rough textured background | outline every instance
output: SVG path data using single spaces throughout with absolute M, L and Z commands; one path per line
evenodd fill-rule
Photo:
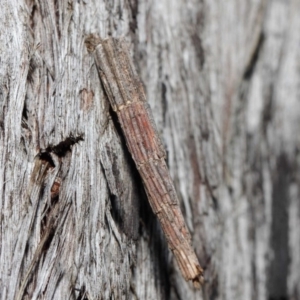
M 0 227 L 0 299 L 267 299 L 271 300 L 300 299 L 300 208 L 299 195 L 300 105 L 299 101 L 300 81 L 300 2 L 296 0 L 206 1 L 163 0 L 63 1 L 1 0 L 0 5 Z M 167 161 L 177 189 L 186 220 L 192 234 L 194 246 L 205 271 L 206 283 L 202 291 L 196 291 L 183 280 L 166 245 L 158 224 L 149 207 L 139 178 L 127 150 L 117 122 L 108 105 L 92 58 L 85 49 L 84 38 L 91 33 L 126 37 L 131 46 L 137 67 L 146 87 L 149 102 L 168 153 Z

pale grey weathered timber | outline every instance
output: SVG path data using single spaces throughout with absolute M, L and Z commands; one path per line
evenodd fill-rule
M 0 299 L 13 299 L 24 291 L 24 299 L 166 299 L 300 299 L 300 267 L 299 140 L 299 48 L 300 34 L 299 1 L 236 1 L 183 1 L 160 0 L 146 1 L 30 1 L 2 0 L 0 4 L 0 226 Z M 117 121 L 112 118 L 94 63 L 84 45 L 84 38 L 91 33 L 116 37 L 125 36 L 131 46 L 139 74 L 147 87 L 147 97 L 167 152 L 167 161 L 193 241 L 193 246 L 205 270 L 206 283 L 203 291 L 196 291 L 182 278 L 166 248 L 166 244 L 150 211 L 120 134 Z

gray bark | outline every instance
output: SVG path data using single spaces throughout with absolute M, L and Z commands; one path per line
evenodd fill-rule
M 300 85 L 300 2 L 296 0 L 206 1 L 163 0 L 143 1 L 61 1 L 1 0 L 0 5 L 1 32 L 0 37 L 0 210 L 0 299 L 294 299 L 300 299 L 300 179 L 299 175 Z M 192 234 L 193 245 L 205 271 L 205 286 L 199 291 L 184 281 L 167 246 L 157 221 L 148 204 L 141 182 L 128 152 L 118 124 L 105 96 L 92 56 L 88 54 L 84 44 L 85 37 L 91 33 L 102 35 L 125 36 L 129 43 L 140 75 L 144 81 L 150 106 L 168 154 L 167 162 L 176 187 L 187 224 Z

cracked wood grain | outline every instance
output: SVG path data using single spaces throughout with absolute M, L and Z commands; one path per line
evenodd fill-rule
M 175 189 L 165 161 L 165 152 L 157 132 L 150 109 L 146 99 L 143 85 L 136 72 L 127 47 L 125 40 L 113 38 L 101 39 L 93 35 L 86 38 L 86 45 L 89 51 L 93 52 L 101 80 L 112 108 L 116 112 L 129 150 L 140 174 L 153 212 L 157 215 L 166 238 L 170 249 L 173 253 L 183 276 L 187 280 L 192 280 L 195 286 L 198 287 L 203 283 L 203 272 L 195 253 L 191 245 L 191 238 L 182 214 Z

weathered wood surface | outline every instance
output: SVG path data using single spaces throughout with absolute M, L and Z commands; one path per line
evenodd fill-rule
M 299 134 L 300 125 L 299 82 L 300 1 L 183 1 L 158 0 L 150 1 L 4 1 L 0 1 L 0 158 L 0 299 L 11 299 L 126 299 L 300 299 L 300 267 Z M 157 223 L 147 203 L 140 180 L 124 144 L 118 123 L 111 116 L 92 57 L 87 52 L 83 41 L 90 32 L 102 35 L 125 36 L 129 43 L 140 75 L 145 83 L 148 99 L 167 151 L 167 162 L 176 187 L 197 255 L 205 269 L 205 287 L 199 292 L 183 280 L 168 250 Z

